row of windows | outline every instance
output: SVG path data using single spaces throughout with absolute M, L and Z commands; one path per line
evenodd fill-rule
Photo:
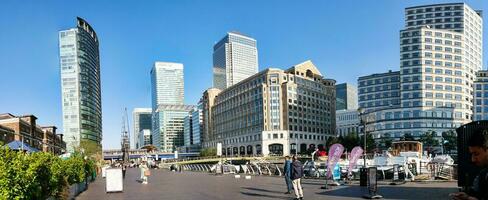
M 419 8 L 414 10 L 412 9 L 407 10 L 407 14 L 423 13 L 425 12 L 442 11 L 460 10 L 462 11 L 463 10 L 463 6 L 459 5 L 455 5 L 457 6 L 441 6 L 435 7 Z
M 364 86 L 376 84 L 388 83 L 392 83 L 399 82 L 399 76 L 390 76 L 392 77 L 388 77 L 373 79 L 363 80 L 359 81 L 359 86 Z

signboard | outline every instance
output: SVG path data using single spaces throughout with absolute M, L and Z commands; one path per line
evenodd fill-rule
M 178 151 L 174 151 L 174 158 L 177 159 L 178 159 Z
M 332 145 L 329 150 L 329 157 L 327 165 L 327 173 L 326 178 L 330 178 L 331 174 L 332 176 L 332 171 L 336 164 L 339 160 L 343 153 L 344 148 L 342 145 L 337 143 L 337 144 Z
M 397 164 L 396 163 L 393 167 L 393 181 L 397 181 L 399 178 L 399 174 L 398 176 L 399 170 L 399 165 Z
M 222 143 L 217 143 L 217 156 L 222 156 Z
M 122 192 L 123 190 L 123 184 L 122 169 L 120 168 L 108 168 L 110 169 L 106 169 L 106 192 Z
M 372 195 L 376 194 L 377 188 L 377 168 L 375 167 L 371 167 L 369 168 L 368 169 L 368 189 L 371 195 Z

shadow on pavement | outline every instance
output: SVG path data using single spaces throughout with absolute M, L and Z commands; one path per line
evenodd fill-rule
M 268 198 L 281 199 L 293 199 L 293 197 L 287 197 L 279 196 L 269 195 L 261 194 L 253 193 L 245 192 L 241 192 L 241 194 L 242 194 L 255 197 L 258 198 L 266 198 L 264 197 Z
M 404 187 L 386 186 L 382 186 L 378 188 L 378 194 L 383 196 L 384 199 L 426 199 L 430 200 L 435 199 L 449 199 L 448 195 L 453 192 L 456 192 L 456 188 L 443 188 L 421 187 Z M 336 187 L 332 190 L 321 192 L 315 194 L 330 196 L 346 197 L 355 198 L 361 198 L 365 193 L 366 195 L 368 191 L 366 187 L 352 186 L 344 186 L 340 187 Z
M 244 189 L 259 191 L 264 192 L 274 193 L 278 194 L 282 194 L 285 192 L 275 191 L 269 190 L 257 188 L 245 187 L 241 187 Z

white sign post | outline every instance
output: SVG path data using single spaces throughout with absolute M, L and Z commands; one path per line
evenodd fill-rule
M 177 159 L 178 159 L 178 151 L 174 151 L 174 158 Z
M 217 151 L 217 156 L 222 156 L 222 143 L 217 143 L 217 150 L 216 153 Z

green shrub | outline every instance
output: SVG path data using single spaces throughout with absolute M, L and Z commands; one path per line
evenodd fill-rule
M 28 154 L 23 152 L 13 151 L 7 148 L 0 148 L 0 200 L 9 199 L 19 200 L 28 199 L 46 199 L 49 197 L 54 197 L 57 199 L 66 199 L 66 191 L 69 185 L 83 182 L 85 178 L 85 174 L 93 173 L 94 167 L 94 161 L 90 160 L 85 160 L 83 155 L 76 153 L 70 158 L 63 160 L 53 154 L 42 152 Z

